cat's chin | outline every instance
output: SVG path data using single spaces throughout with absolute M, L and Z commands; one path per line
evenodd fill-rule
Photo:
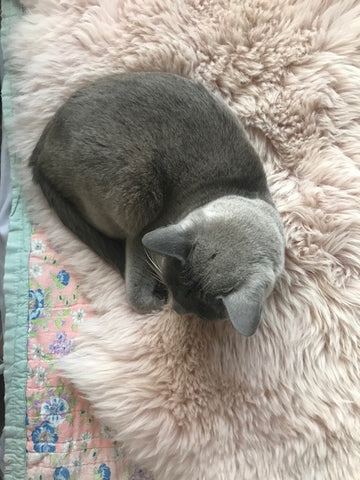
M 220 318 L 216 317 L 210 318 L 205 317 L 195 314 L 197 317 L 206 322 L 211 323 L 218 323 L 222 322 L 226 320 L 229 320 L 225 317 Z
M 194 315 L 202 320 L 206 322 L 212 322 L 210 323 L 221 322 L 227 320 L 227 317 L 224 315 L 218 315 L 215 313 L 208 314 L 206 315 L 202 314 L 202 313 L 189 311 L 186 309 L 180 304 L 174 301 L 173 301 L 171 305 L 171 307 L 177 314 L 182 316 L 189 315 Z

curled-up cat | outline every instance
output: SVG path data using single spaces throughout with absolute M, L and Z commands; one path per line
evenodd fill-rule
M 120 270 L 124 276 L 128 300 L 137 311 L 144 313 L 159 309 L 169 300 L 178 313 L 193 313 L 207 320 L 230 319 L 237 330 L 247 336 L 254 334 L 260 319 L 262 306 L 283 269 L 284 259 L 284 239 L 282 223 L 270 196 L 263 167 L 238 120 L 227 106 L 201 84 L 172 74 L 154 73 L 113 74 L 75 92 L 60 108 L 47 125 L 30 159 L 34 181 L 39 184 L 46 198 L 66 226 L 97 253 Z

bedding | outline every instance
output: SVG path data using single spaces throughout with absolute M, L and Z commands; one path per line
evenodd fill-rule
M 5 310 L 3 294 L 3 280 L 6 244 L 8 232 L 8 220 L 10 212 L 11 199 L 10 178 L 10 164 L 5 136 L 1 135 L 1 149 L 0 172 L 0 320 L 0 339 L 2 336 L 3 324 L 4 320 Z M 1 84 L 2 86 L 3 70 L 3 64 L 2 51 L 0 47 L 0 62 Z M 2 114 L 1 116 L 1 123 L 2 121 Z
M 1 146 L 1 162 L 0 185 L 0 320 L 0 339 L 2 336 L 3 327 L 5 312 L 5 308 L 3 294 L 3 281 L 6 245 L 8 233 L 8 222 L 10 211 L 11 201 L 10 178 L 10 164 L 5 137 L 3 136 Z
M 359 158 L 360 142 L 360 6 L 358 0 L 184 0 L 23 0 L 27 10 L 12 32 L 7 84 L 14 109 L 14 122 L 9 122 L 8 131 L 13 164 L 19 165 L 11 219 L 6 282 L 9 313 L 6 326 L 7 412 L 6 443 L 9 478 L 25 478 L 30 467 L 32 477 L 84 478 L 77 470 L 82 464 L 89 475 L 115 478 L 119 475 L 148 476 L 143 470 L 126 471 L 128 458 L 147 468 L 157 480 L 215 480 L 262 479 L 357 480 L 360 469 L 360 348 L 360 268 Z M 139 316 L 128 306 L 121 277 L 63 227 L 31 180 L 25 163 L 49 117 L 74 90 L 99 76 L 115 72 L 148 70 L 167 71 L 199 80 L 222 97 L 241 118 L 265 165 L 273 197 L 284 221 L 287 242 L 286 270 L 266 305 L 263 321 L 256 335 L 248 339 L 235 334 L 228 322 L 208 326 L 196 318 L 181 318 L 168 308 L 154 315 Z M 94 414 L 97 433 L 102 428 L 117 444 L 113 446 L 89 427 Z M 77 439 L 68 456 L 62 443 Z M 82 418 L 82 395 L 91 403 Z M 124 459 L 113 463 L 114 447 Z M 98 452 L 88 466 L 89 455 L 98 445 Z
M 109 429 L 102 427 L 94 417 L 88 404 L 66 380 L 60 378 L 55 368 L 56 360 L 71 351 L 80 326 L 93 315 L 88 300 L 81 295 L 80 286 L 71 271 L 64 269 L 61 260 L 61 252 L 57 252 L 52 249 L 44 233 L 34 229 L 31 235 L 29 269 L 28 359 L 26 398 L 27 454 L 27 479 L 47 478 L 102 479 L 106 480 L 111 478 L 122 479 L 146 478 L 145 472 L 138 474 L 129 461 L 121 443 L 111 441 Z

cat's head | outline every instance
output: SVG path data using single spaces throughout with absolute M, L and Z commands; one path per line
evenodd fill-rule
M 171 294 L 174 309 L 180 313 L 193 313 L 206 320 L 217 320 L 229 318 L 236 329 L 244 335 L 249 336 L 255 332 L 259 322 L 264 301 L 273 289 L 276 280 L 283 269 L 285 244 L 281 220 L 276 210 L 270 204 L 258 199 L 254 200 L 236 196 L 223 197 L 195 210 L 178 223 L 157 229 L 143 236 L 143 243 L 146 248 L 162 256 L 161 267 L 163 279 Z

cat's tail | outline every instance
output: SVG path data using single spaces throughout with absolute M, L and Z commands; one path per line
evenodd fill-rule
M 82 241 L 106 261 L 117 268 L 124 278 L 125 270 L 125 240 L 119 239 L 113 239 L 108 237 L 90 225 L 83 217 L 74 205 L 67 199 L 62 196 L 49 182 L 32 158 L 29 163 L 32 168 L 34 182 L 39 185 L 50 206 L 53 208 L 64 225 L 69 229 Z

